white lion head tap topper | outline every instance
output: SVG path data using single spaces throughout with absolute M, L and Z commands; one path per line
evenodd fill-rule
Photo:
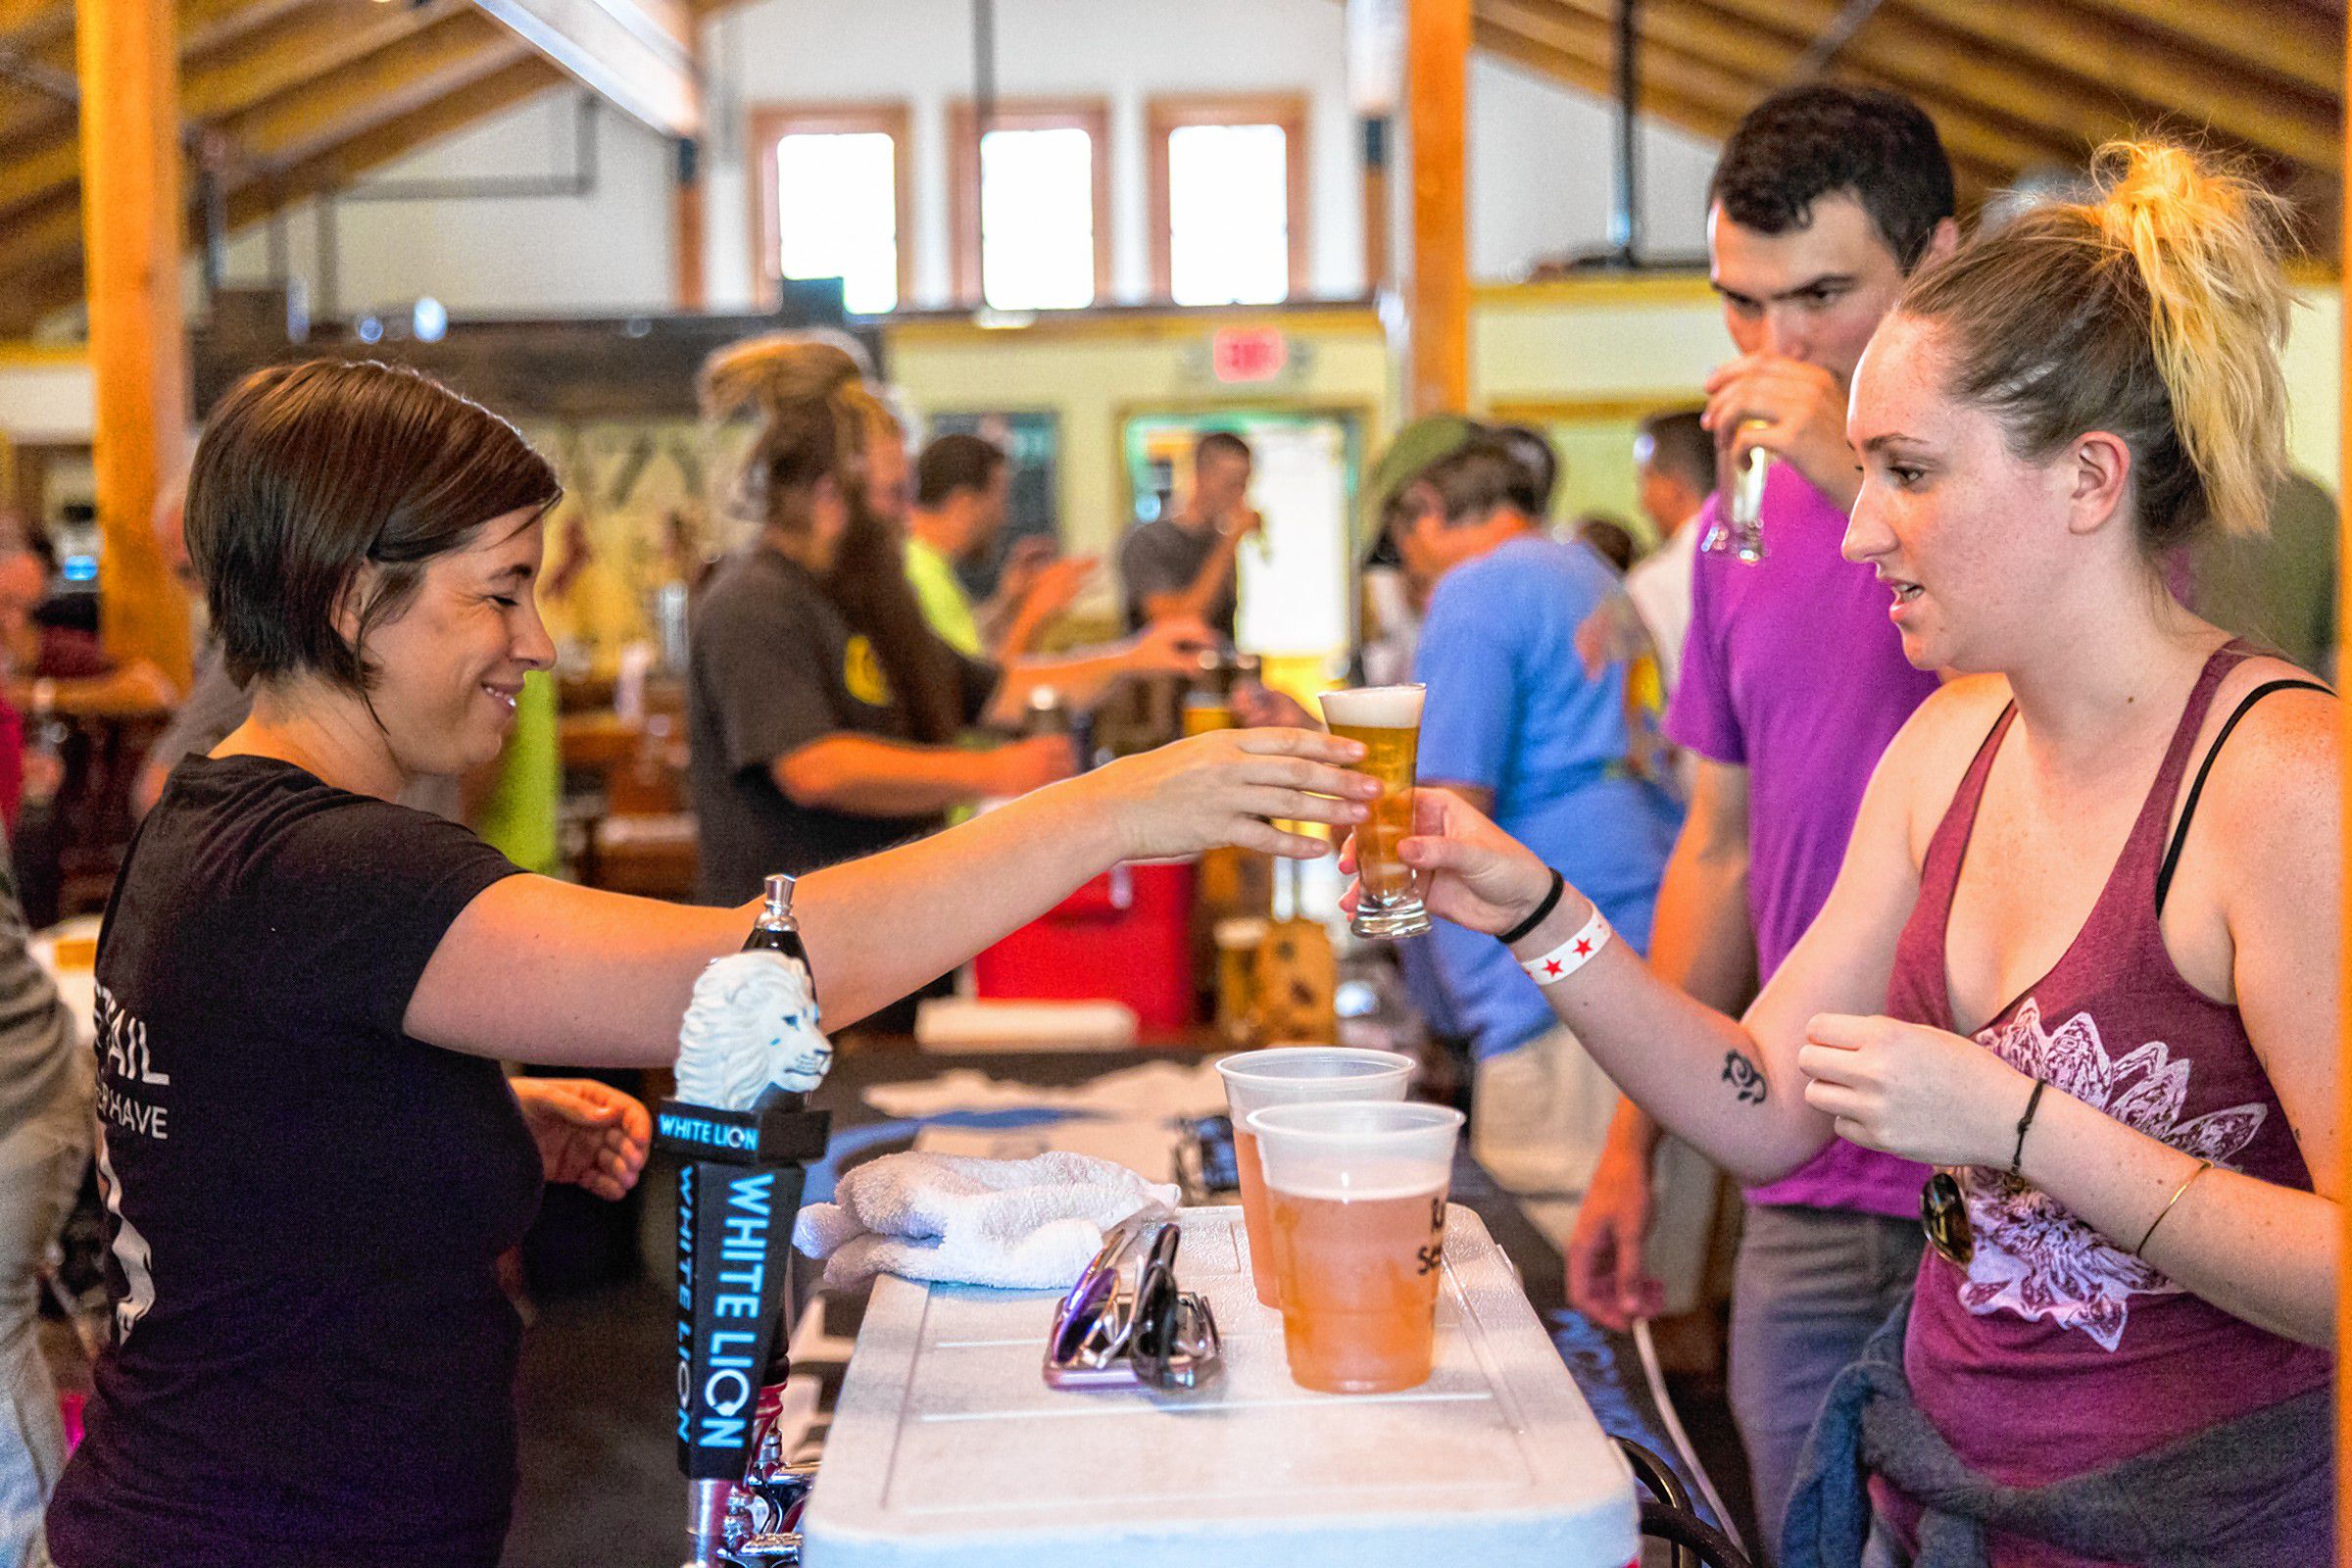
M 821 1030 L 810 978 L 804 964 L 778 952 L 754 950 L 712 959 L 699 977 L 680 1028 L 676 1075 L 679 1100 L 725 1109 L 751 1109 L 768 1087 L 802 1095 L 816 1089 L 829 1067 L 832 1051 Z

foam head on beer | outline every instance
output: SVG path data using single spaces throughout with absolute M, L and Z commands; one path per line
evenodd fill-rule
M 1335 726 L 1349 729 L 1416 730 L 1420 722 L 1425 690 L 1418 684 L 1351 689 L 1325 693 L 1319 698 L 1326 721 Z
M 819 1026 L 819 1013 L 807 968 L 774 951 L 751 950 L 712 959 L 698 979 L 680 1029 L 676 1075 L 679 1100 L 723 1109 L 750 1109 L 769 1087 L 803 1095 L 816 1089 L 829 1067 L 832 1051 Z

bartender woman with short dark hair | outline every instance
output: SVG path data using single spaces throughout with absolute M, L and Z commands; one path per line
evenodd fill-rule
M 117 886 L 98 953 L 104 1176 L 117 1343 L 100 1361 L 87 1430 L 49 1512 L 50 1546 L 64 1568 L 152 1563 L 492 1565 L 499 1557 L 514 1485 L 516 1319 L 493 1278 L 493 1260 L 521 1237 L 545 1176 L 625 1191 L 646 1154 L 642 1119 L 502 1075 L 496 1062 L 659 1066 L 673 1058 L 677 1023 L 702 965 L 740 947 L 754 911 L 682 907 L 528 876 L 464 829 L 392 803 L 412 779 L 462 772 L 498 755 L 525 673 L 553 661 L 532 596 L 555 476 L 507 422 L 416 373 L 375 364 L 322 361 L 258 371 L 225 396 L 210 419 L 189 482 L 186 532 L 232 672 L 253 685 L 253 716 L 209 756 L 182 762 L 139 831 Z M 931 840 L 808 876 L 796 902 L 834 1026 L 854 1021 L 1031 919 L 1115 861 L 1235 843 L 1296 857 L 1323 848 L 1265 819 L 1358 820 L 1369 782 L 1339 767 L 1361 749 L 1301 731 L 1207 735 L 1053 786 Z

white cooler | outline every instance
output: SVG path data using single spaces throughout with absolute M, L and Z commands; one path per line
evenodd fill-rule
M 1058 1392 L 1044 1385 L 1039 1367 L 1057 1296 L 878 1280 L 846 1379 L 803 1525 L 808 1568 L 1370 1568 L 1390 1564 L 1626 1568 L 1640 1557 L 1633 1477 L 1581 1396 L 1502 1254 L 1476 1214 L 1456 1204 L 1448 1213 L 1434 1376 L 1421 1388 L 1387 1396 L 1330 1396 L 1298 1389 L 1288 1376 L 1279 1315 L 1255 1301 L 1238 1207 L 1186 1209 L 1177 1271 L 1182 1287 L 1209 1298 L 1224 1340 L 1222 1375 L 1193 1393 Z

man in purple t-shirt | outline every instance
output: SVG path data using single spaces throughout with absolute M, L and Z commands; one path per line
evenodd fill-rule
M 1913 268 L 1956 244 L 1951 172 L 1931 122 L 1905 99 L 1838 85 L 1813 83 L 1769 98 L 1735 127 L 1709 187 L 1710 269 L 1739 356 L 1709 378 L 1707 420 L 1727 466 L 1757 446 L 1773 454 L 1761 513 L 1766 555 L 1758 564 L 1701 552 L 1692 580 L 1691 617 L 1666 733 L 1695 756 L 1691 808 L 1659 890 L 1650 963 L 1665 977 L 1709 1005 L 1736 1012 L 1756 969 L 1768 978 L 1811 921 L 1833 885 L 1867 781 L 1884 748 L 1936 682 L 1903 660 L 1884 588 L 1838 553 L 1861 473 L 1844 435 L 1848 381 L 1866 344 Z M 1787 1179 L 1751 1191 L 1734 1285 L 1730 1396 L 1750 1463 L 1768 1556 L 1796 1460 L 1829 1383 L 1911 1286 L 1919 1255 L 1922 1168 L 1838 1141 Z M 1610 1327 L 1657 1310 L 1662 1290 L 1642 1272 L 1657 1125 L 1622 1102 L 1570 1243 L 1571 1298 Z M 1706 537 L 1721 496 L 1691 524 Z

